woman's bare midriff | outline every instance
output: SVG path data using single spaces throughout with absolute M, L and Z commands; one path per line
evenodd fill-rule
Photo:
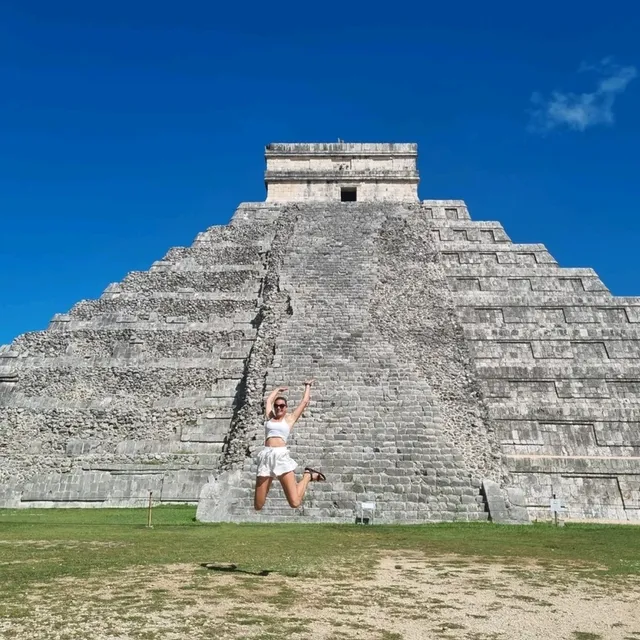
M 270 447 L 284 447 L 286 446 L 286 442 L 281 438 L 277 437 L 270 437 L 265 440 L 265 446 Z

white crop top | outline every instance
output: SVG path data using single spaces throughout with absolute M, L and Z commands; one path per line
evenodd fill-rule
M 290 431 L 290 427 L 285 419 L 278 421 L 271 419 L 265 422 L 265 440 L 271 437 L 275 437 L 282 438 L 286 442 L 289 436 Z

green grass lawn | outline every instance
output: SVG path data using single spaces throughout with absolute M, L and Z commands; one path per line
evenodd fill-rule
M 228 562 L 248 571 L 269 570 L 287 575 L 312 574 L 326 567 L 359 566 L 365 568 L 378 552 L 388 550 L 409 550 L 423 552 L 429 556 L 456 554 L 465 557 L 494 558 L 513 563 L 532 560 L 541 563 L 566 563 L 568 572 L 574 567 L 593 569 L 592 574 L 604 577 L 640 574 L 640 526 L 568 524 L 560 529 L 544 523 L 527 526 L 504 526 L 487 523 L 468 524 L 454 523 L 407 526 L 374 526 L 315 524 L 296 525 L 292 524 L 202 524 L 194 521 L 195 507 L 157 507 L 153 513 L 153 529 L 146 528 L 147 516 L 145 509 L 68 509 L 0 510 L 0 564 L 3 576 L 0 591 L 23 588 L 26 583 L 67 576 L 82 577 L 94 572 L 140 566 L 185 563 L 194 564 Z
M 438 591 L 442 579 L 464 575 L 464 589 L 495 592 L 493 607 L 537 607 L 554 612 L 553 605 L 537 595 L 513 594 L 514 585 L 527 583 L 542 588 L 552 586 L 559 594 L 582 580 L 590 581 L 587 588 L 625 595 L 627 582 L 636 582 L 640 572 L 640 527 L 568 524 L 561 529 L 550 525 L 502 526 L 489 523 L 394 526 L 259 524 L 203 524 L 195 521 L 195 507 L 155 507 L 152 528 L 146 528 L 146 509 L 102 509 L 0 510 L 0 637 L 78 640 L 92 633 L 97 638 L 130 638 L 149 640 L 171 637 L 291 640 L 305 639 L 317 624 L 332 627 L 331 640 L 365 637 L 380 640 L 404 638 L 393 627 L 400 620 L 434 626 L 438 638 L 490 638 L 490 634 L 467 635 L 466 619 L 450 618 L 458 608 L 457 596 L 448 601 Z M 350 628 L 364 629 L 359 607 L 372 600 L 386 617 L 386 626 L 372 625 L 364 635 L 351 636 Z M 398 581 L 370 586 L 383 558 L 393 558 L 391 569 L 398 572 Z M 436 578 L 425 587 L 421 558 L 434 566 Z M 486 564 L 504 567 L 498 578 L 486 572 Z M 482 620 L 488 617 L 480 608 L 470 620 Z M 298 607 L 308 601 L 312 606 L 300 614 Z M 283 620 L 283 611 L 299 612 Z M 415 597 L 424 598 L 416 610 Z M 592 633 L 579 627 L 575 633 Z

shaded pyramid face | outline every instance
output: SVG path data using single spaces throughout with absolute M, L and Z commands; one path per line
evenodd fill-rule
M 512 521 L 549 517 L 549 500 L 556 494 L 572 518 L 638 519 L 640 511 L 640 431 L 639 427 L 640 299 L 613 298 L 591 269 L 561 269 L 542 245 L 513 245 L 498 223 L 472 222 L 462 201 L 417 201 L 414 145 L 272 145 L 267 151 L 267 202 L 242 204 L 228 226 L 214 227 L 199 235 L 191 247 L 173 249 L 147 272 L 132 273 L 97 300 L 81 302 L 66 315 L 55 317 L 47 331 L 23 335 L 0 352 L 0 503 L 5 506 L 77 505 L 127 506 L 146 503 L 151 490 L 156 501 L 199 502 L 198 516 L 203 520 L 354 521 L 359 502 L 376 502 L 376 521 L 405 522 L 494 519 Z M 255 458 L 263 443 L 263 398 L 274 386 L 290 386 L 290 405 L 301 399 L 303 379 L 315 377 L 311 405 L 294 429 L 289 451 L 301 466 L 321 467 L 329 481 L 312 485 L 301 508 L 290 510 L 276 482 L 261 513 L 252 511 Z

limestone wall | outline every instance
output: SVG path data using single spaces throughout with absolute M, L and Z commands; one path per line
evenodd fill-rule
M 199 235 L 191 248 L 173 248 L 147 272 L 132 272 L 121 283 L 110 285 L 99 300 L 79 302 L 69 313 L 56 315 L 47 331 L 25 334 L 0 350 L 0 504 L 7 506 L 33 506 L 62 504 L 118 506 L 146 503 L 149 490 L 161 501 L 196 501 L 209 474 L 218 469 L 221 451 L 233 417 L 237 388 L 244 374 L 244 363 L 255 339 L 254 321 L 259 311 L 259 294 L 263 278 L 265 248 L 269 242 L 268 209 L 264 208 L 247 223 L 240 215 L 238 224 L 212 228 Z
M 341 198 L 341 189 L 345 187 L 357 189 L 357 200 L 366 202 L 387 201 L 393 202 L 404 201 L 417 201 L 417 182 L 397 180 L 391 181 L 382 176 L 369 182 L 365 182 L 346 175 L 327 174 L 324 181 L 307 181 L 304 175 L 292 174 L 289 181 L 271 182 L 268 190 L 267 201 L 275 203 L 310 202 L 339 202 Z
M 342 188 L 356 189 L 357 202 L 372 201 L 417 202 L 418 173 L 416 167 L 417 148 L 415 144 L 353 143 L 343 143 L 317 144 L 270 144 L 266 150 L 266 162 L 265 183 L 267 187 L 267 202 L 340 202 Z
M 529 512 L 533 518 L 550 519 L 549 500 L 554 494 L 566 504 L 569 519 L 639 520 L 640 512 L 640 298 L 615 298 L 590 268 L 560 268 L 542 244 L 512 244 L 498 222 L 471 222 L 463 203 L 447 207 L 436 201 L 422 203 L 422 211 L 429 221 L 450 286 L 457 301 L 458 314 L 474 363 L 482 392 L 499 439 L 511 482 L 524 490 Z

